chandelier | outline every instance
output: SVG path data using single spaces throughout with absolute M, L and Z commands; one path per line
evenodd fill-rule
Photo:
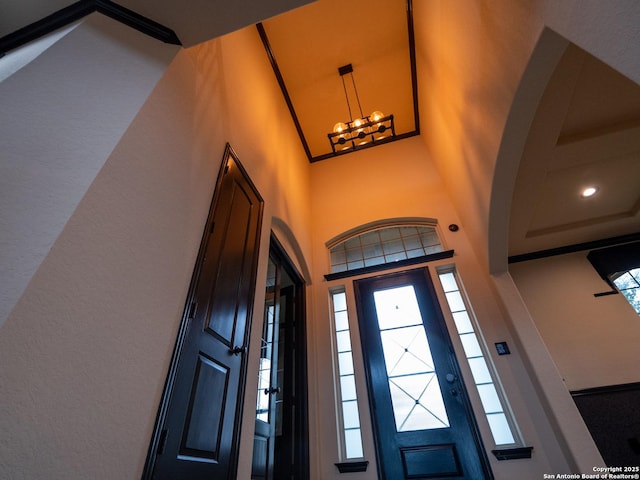
M 347 64 L 338 69 L 342 81 L 349 114 L 349 121 L 336 123 L 332 131 L 328 136 L 334 154 L 353 150 L 390 140 L 395 136 L 394 120 L 393 115 L 385 115 L 379 111 L 375 111 L 368 116 L 363 115 L 354 77 L 352 64 Z M 350 76 L 360 117 L 354 119 L 345 81 L 346 74 Z

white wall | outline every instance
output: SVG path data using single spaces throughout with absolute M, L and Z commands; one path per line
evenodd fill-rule
M 140 476 L 203 225 L 225 142 L 231 143 L 266 201 L 238 478 L 249 478 L 255 397 L 250 378 L 257 378 L 258 345 L 270 226 L 291 234 L 287 244 L 296 246 L 293 256 L 311 272 L 309 296 L 310 389 L 312 478 L 332 479 L 336 454 L 328 354 L 327 291 L 322 275 L 328 269 L 324 241 L 356 225 L 389 216 L 428 216 L 463 227 L 456 235 L 443 229 L 445 243 L 457 251 L 457 263 L 488 342 L 514 338 L 515 345 L 536 344 L 496 361 L 526 441 L 535 447 L 533 460 L 495 464 L 497 478 L 539 478 L 543 472 L 566 468 L 564 433 L 554 422 L 560 417 L 570 423 L 577 413 L 567 403 L 549 403 L 543 387 L 559 378 L 536 336 L 537 332 L 510 278 L 497 278 L 497 296 L 487 275 L 487 237 L 491 181 L 506 120 L 519 79 L 543 27 L 547 24 L 634 78 L 638 57 L 625 45 L 637 45 L 638 6 L 637 2 L 485 2 L 440 2 L 422 10 L 416 3 L 416 20 L 427 35 L 419 38 L 423 136 L 428 154 L 418 137 L 308 166 L 254 28 L 248 28 L 178 55 L 149 98 L 148 95 L 176 51 L 102 18 L 70 33 L 33 63 L 0 84 L 3 112 L 2 151 L 35 162 L 10 174 L 11 183 L 1 185 L 0 196 L 17 188 L 17 194 L 2 198 L 2 235 L 22 234 L 2 242 L 3 260 L 19 275 L 5 276 L 8 318 L 0 333 L 0 453 L 0 476 L 9 478 L 126 479 Z M 582 449 L 584 465 L 599 461 L 583 428 L 570 431 L 571 455 Z M 66 162 L 67 170 L 47 169 L 51 155 Z M 580 11 L 586 23 L 573 25 L 571 11 Z M 565 401 L 569 395 L 554 386 L 553 394 Z M 2 167 L 21 164 L 3 160 Z M 373 460 L 370 436 L 367 455 Z
M 587 388 L 636 382 L 640 382 L 640 374 L 637 368 L 638 345 L 640 341 L 640 324 L 637 314 L 621 294 L 594 298 L 595 293 L 612 290 L 600 277 L 586 258 L 587 252 L 578 252 L 543 259 L 511 264 L 509 270 L 535 323 L 569 390 L 578 390 Z
M 363 434 L 365 457 L 370 462 L 367 473 L 352 474 L 353 478 L 368 479 L 376 478 L 374 445 L 357 329 L 357 321 L 351 279 L 327 282 L 321 277 L 329 271 L 329 255 L 325 243 L 340 233 L 375 220 L 398 217 L 425 217 L 438 219 L 441 238 L 446 248 L 455 249 L 454 259 L 435 263 L 439 265 L 454 263 L 464 284 L 488 345 L 506 340 L 512 348 L 512 355 L 499 358 L 494 349 L 490 351 L 526 445 L 535 447 L 533 459 L 499 463 L 490 452 L 495 447 L 476 392 L 470 389 L 470 394 L 487 453 L 496 478 L 540 479 L 547 472 L 571 472 L 572 468 L 566 457 L 567 453 L 553 425 L 548 421 L 544 405 L 534 384 L 531 380 L 518 343 L 512 336 L 489 277 L 483 270 L 474 249 L 433 162 L 420 139 L 416 137 L 337 158 L 312 164 L 313 234 L 313 319 L 311 323 L 314 353 L 310 360 L 312 410 L 316 412 L 316 436 L 312 443 L 312 458 L 322 459 L 314 474 L 321 479 L 342 478 L 333 464 L 339 461 L 332 370 L 326 367 L 334 362 L 331 357 L 328 288 L 338 284 L 346 286 L 351 308 L 350 312 Z M 448 325 L 459 358 L 465 358 L 450 321 Z M 467 385 L 474 385 L 471 375 L 463 360 L 461 366 Z M 460 224 L 461 230 L 452 233 L 447 227 L 452 223 Z
M 422 135 L 431 157 L 436 165 L 483 269 L 496 274 L 491 279 L 511 330 L 520 343 L 526 368 L 544 405 L 545 413 L 558 433 L 573 469 L 586 472 L 601 459 L 542 339 L 506 268 L 509 210 L 520 157 L 536 107 L 536 103 L 567 41 L 575 43 L 636 82 L 640 82 L 640 57 L 637 50 L 640 18 L 640 4 L 629 0 L 609 2 L 536 0 L 529 2 L 472 0 L 464 2 L 415 3 L 416 39 L 418 71 L 422 82 L 419 86 Z M 536 50 L 540 39 L 544 40 L 543 48 Z M 528 71 L 530 59 L 536 66 Z
M 514 101 L 521 79 L 542 32 L 548 28 L 592 54 L 636 82 L 640 84 L 640 58 L 637 47 L 640 43 L 640 3 L 630 0 L 616 0 L 609 2 L 573 0 L 537 0 L 526 2 L 515 2 L 508 0 L 471 0 L 451 2 L 444 0 L 436 2 L 414 2 L 416 33 L 417 67 L 421 83 L 419 87 L 421 125 L 423 137 L 484 267 L 489 268 L 489 251 L 498 240 L 488 243 L 493 229 L 503 227 L 495 219 L 508 222 L 512 189 L 517 170 L 504 163 L 519 162 L 519 155 L 507 155 L 503 162 L 498 163 L 501 148 L 505 142 L 514 142 L 513 135 L 522 136 L 519 141 L 524 142 L 530 120 L 521 115 L 535 113 L 517 109 L 511 118 L 518 123 L 519 131 L 507 128 L 510 137 L 503 138 L 511 110 L 523 107 Z M 513 177 L 494 182 L 506 167 Z M 497 257 L 506 258 L 506 239 L 500 238 L 502 250 Z M 503 261 L 500 271 L 505 271 L 507 265 Z
M 189 2 L 189 8 L 184 8 L 183 2 L 176 0 L 119 0 L 117 4 L 173 30 L 186 48 L 220 36 L 305 4 L 313 0 L 271 0 L 267 2 L 256 0 L 238 0 L 234 2 L 226 2 L 222 0 L 193 0 Z M 4 1 L 1 6 L 2 10 L 0 17 L 0 37 L 3 37 L 74 4 L 75 0 L 21 0 L 12 2 Z
M 12 210 L 17 227 L 25 229 L 33 223 L 42 230 L 42 238 L 52 244 L 42 251 L 31 245 L 26 230 L 21 248 L 29 255 L 38 253 L 42 256 L 28 285 L 0 332 L 0 477 L 15 479 L 137 479 L 141 475 L 202 232 L 226 141 L 230 141 L 266 202 L 257 296 L 264 292 L 269 232 L 273 216 L 293 233 L 303 254 L 308 250 L 308 165 L 255 29 L 251 27 L 192 51 L 180 51 L 160 79 L 164 67 L 154 70 L 160 81 L 150 95 L 149 75 L 136 73 L 147 57 L 157 58 L 136 45 L 127 47 L 128 30 L 87 42 L 85 36 L 73 37 L 77 27 L 58 50 L 50 48 L 38 60 L 51 65 L 47 77 L 22 69 L 22 87 L 14 85 L 13 121 L 23 129 L 22 137 L 37 137 L 45 130 L 50 145 L 79 150 L 69 169 L 46 174 L 46 157 L 41 155 L 37 168 L 21 171 L 38 201 L 41 189 L 51 205 L 36 202 L 26 210 L 16 198 L 3 199 L 3 210 Z M 247 394 L 239 478 L 249 478 L 255 399 L 251 378 L 257 380 L 259 342 L 252 339 Z M 31 85 L 36 91 L 52 84 L 67 89 L 72 105 L 61 110 L 18 109 L 21 100 L 27 107 Z M 38 213 L 47 206 L 57 220 L 52 224 L 31 222 L 30 212 Z M 132 57 L 130 65 L 100 54 L 118 46 Z M 16 154 L 20 160 L 31 158 L 29 144 L 17 141 Z M 261 301 L 257 299 L 253 332 L 261 332 Z M 86 50 L 88 58 L 74 70 L 76 52 Z M 248 119 L 247 104 L 254 98 L 263 99 Z M 126 125 L 119 121 L 119 110 L 130 117 Z M 74 82 L 73 73 L 83 73 L 85 81 Z M 71 197 L 71 202 L 56 203 L 56 196 Z M 58 124 L 73 121 L 75 126 L 60 129 Z M 270 126 L 259 133 L 253 123 Z
M 209 120 L 206 141 L 198 138 L 196 104 L 197 94 L 194 70 L 185 54 L 180 54 L 111 154 L 48 253 L 0 333 L 0 382 L 4 391 L 0 399 L 2 439 L 0 478 L 98 479 L 131 479 L 140 477 L 166 371 L 184 301 L 224 142 L 222 129 Z M 89 148 L 100 136 L 101 130 L 88 128 L 77 141 Z M 108 104 L 112 96 L 104 96 L 101 101 Z
M 0 152 L 0 263 L 2 274 L 0 293 L 0 326 L 4 322 L 88 188 L 177 51 L 176 47 L 163 44 L 98 14 L 93 14 L 30 63 L 0 83 Z

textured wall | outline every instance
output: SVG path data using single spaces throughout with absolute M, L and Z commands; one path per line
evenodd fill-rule
M 204 141 L 195 127 L 199 114 L 212 119 L 214 114 L 196 110 L 197 94 L 194 70 L 187 56 L 180 54 L 111 153 L 49 251 L 0 333 L 0 427 L 2 434 L 0 477 L 16 479 L 132 479 L 140 476 L 199 241 L 224 145 L 222 129 L 212 122 L 198 125 L 208 131 Z M 84 136 L 74 140 L 90 149 L 94 139 L 98 145 L 101 130 L 87 125 Z M 106 104 L 113 96 L 101 98 Z
M 0 270 L 2 274 L 0 294 L 0 325 L 3 323 L 88 188 L 177 51 L 176 47 L 165 45 L 98 14 L 93 14 L 39 57 L 0 83 L 0 121 L 2 125 L 0 132 L 0 206 Z
M 293 128 L 281 132 L 282 126 L 291 121 L 254 27 L 211 42 L 200 51 L 180 51 L 152 91 L 143 74 L 131 86 L 123 81 L 145 64 L 145 49 L 124 44 L 128 30 L 116 40 L 108 35 L 93 43 L 67 34 L 65 50 L 47 50 L 39 60 L 46 62 L 54 54 L 50 75 L 40 77 L 23 68 L 24 85 L 60 78 L 60 88 L 69 88 L 72 104 L 62 112 L 41 110 L 39 120 L 50 127 L 48 142 L 61 148 L 75 146 L 88 159 L 57 177 L 34 168 L 23 175 L 38 195 L 49 195 L 51 205 L 34 202 L 33 213 L 48 208 L 60 223 L 37 225 L 50 243 L 21 297 L 0 332 L 0 479 L 137 479 L 142 471 L 203 228 L 226 141 L 231 143 L 266 202 L 257 297 L 264 293 L 270 222 L 276 216 L 298 242 L 302 256 L 308 251 L 308 164 Z M 256 389 L 248 388 L 239 476 L 249 477 Z M 257 298 L 248 377 L 249 386 L 257 380 L 262 311 Z M 5 200 L 18 228 L 32 228 L 31 219 L 19 201 Z M 255 97 L 263 100 L 251 121 L 263 126 L 275 116 L 279 120 L 260 134 L 246 120 L 246 103 Z M 113 43 L 123 47 L 132 59 L 131 65 L 101 57 L 91 46 L 108 52 Z M 85 49 L 98 57 L 77 71 L 65 69 L 75 64 L 74 51 Z M 38 130 L 39 123 L 29 125 L 32 111 L 15 110 L 25 135 Z M 78 85 L 66 76 L 77 72 L 105 87 L 101 98 L 92 84 Z M 115 139 L 109 129 L 118 127 L 118 111 L 131 116 Z M 31 256 L 35 247 L 26 240 L 17 246 Z M 71 197 L 71 204 L 54 202 L 56 196 Z M 27 102 L 27 94 L 16 86 L 15 95 Z M 92 79 L 93 69 L 98 69 L 104 77 Z M 91 156 L 104 156 L 98 166 Z M 62 129 L 54 122 L 73 124 Z M 108 85 L 111 78 L 120 89 Z M 120 105 L 123 94 L 129 101 Z
M 575 390 L 640 381 L 640 373 L 636 367 L 638 346 L 640 339 L 640 325 L 637 314 L 621 294 L 594 298 L 594 294 L 610 290 L 586 258 L 588 251 L 519 263 L 510 265 L 510 272 L 569 390 Z

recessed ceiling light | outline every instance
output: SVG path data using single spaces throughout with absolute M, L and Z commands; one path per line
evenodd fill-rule
M 594 186 L 591 186 L 584 188 L 581 193 L 582 198 L 587 198 L 592 196 L 596 194 L 598 191 L 598 187 Z

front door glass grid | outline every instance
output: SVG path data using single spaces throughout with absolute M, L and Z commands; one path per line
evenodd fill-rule
M 450 427 L 449 421 L 437 377 L 429 344 L 413 285 L 375 291 L 374 298 L 383 350 L 397 431 L 400 432 Z

